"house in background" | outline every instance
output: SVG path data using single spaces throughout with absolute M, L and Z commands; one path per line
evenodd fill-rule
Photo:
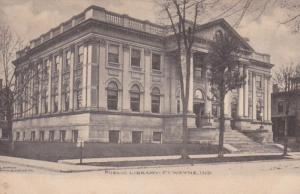
M 4 138 L 8 138 L 7 123 L 5 113 L 5 97 L 2 95 L 4 95 L 3 88 L 3 81 L 4 80 L 0 79 L 0 139 Z
M 23 50 L 17 52 L 17 58 L 14 62 L 16 69 L 16 84 L 20 86 L 24 77 L 23 67 L 27 65 L 33 66 L 31 71 L 39 74 L 25 88 L 26 100 L 17 102 L 14 110 L 16 114 L 13 127 L 15 141 L 77 142 L 78 138 L 92 142 L 129 143 L 149 143 L 182 142 L 182 120 L 179 78 L 177 74 L 174 55 L 176 51 L 176 43 L 172 37 L 172 30 L 167 27 L 108 11 L 101 7 L 91 6 L 82 12 L 30 42 L 30 46 Z M 225 102 L 226 126 L 238 130 L 258 130 L 262 124 L 265 130 L 264 134 L 267 141 L 272 141 L 271 116 L 271 70 L 270 55 L 257 53 L 223 18 L 199 26 L 193 50 L 192 66 L 191 70 L 188 126 L 201 136 L 206 125 L 212 125 L 215 130 L 218 126 L 219 108 L 217 100 L 211 100 L 205 97 L 210 93 L 210 87 L 207 78 L 210 72 L 204 61 L 209 48 L 210 42 L 214 40 L 215 35 L 227 33 L 239 41 L 243 54 L 240 58 L 242 65 L 239 70 L 247 76 L 247 82 L 243 87 L 232 92 L 226 96 Z M 30 107 L 30 111 L 23 112 Z
M 279 91 L 278 87 L 275 84 L 273 88 L 272 99 L 272 115 L 273 131 L 274 141 L 278 142 L 283 140 L 284 137 L 285 123 L 287 121 L 289 141 L 296 141 L 300 142 L 300 77 L 296 77 L 291 80 L 291 87 L 290 91 Z

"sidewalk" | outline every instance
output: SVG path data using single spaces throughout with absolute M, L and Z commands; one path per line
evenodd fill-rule
M 50 171 L 67 173 L 74 172 L 100 171 L 106 170 L 119 169 L 123 167 L 95 166 L 83 165 L 79 165 L 79 159 L 65 160 L 61 160 L 57 162 L 52 162 L 36 160 L 4 156 L 0 156 L 0 162 L 10 163 L 29 167 L 42 169 Z M 84 158 L 82 163 L 95 163 L 118 162 L 144 161 L 170 160 L 175 160 L 180 158 L 180 155 L 175 155 L 171 156 L 158 156 L 136 157 L 130 157 L 108 158 Z M 225 154 L 225 158 L 234 157 L 257 156 L 281 156 L 281 153 L 241 153 L 239 154 Z M 204 159 L 215 158 L 218 156 L 215 154 L 210 154 L 208 155 L 190 155 L 190 159 Z M 300 152 L 294 152 L 289 154 L 288 158 L 293 159 L 300 160 Z
M 62 172 L 66 173 L 71 172 L 79 172 L 96 171 L 108 169 L 105 167 L 98 167 L 94 166 L 67 164 L 52 162 L 37 160 L 27 159 L 14 157 L 4 156 L 0 156 L 0 162 L 15 164 L 24 166 L 29 167 L 41 169 L 51 171 L 58 172 Z

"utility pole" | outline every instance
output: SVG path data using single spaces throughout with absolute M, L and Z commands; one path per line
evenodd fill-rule
M 286 114 L 285 121 L 284 136 L 284 145 L 283 156 L 287 156 L 288 148 L 288 123 L 289 107 L 289 99 L 287 99 L 286 106 Z

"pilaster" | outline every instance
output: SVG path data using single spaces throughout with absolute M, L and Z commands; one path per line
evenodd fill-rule
M 267 95 L 268 100 L 267 105 L 268 103 L 268 108 L 267 108 L 268 110 L 267 119 L 270 123 L 271 121 L 271 100 L 272 86 L 272 81 L 270 76 L 268 79 L 268 97 Z
M 266 121 L 268 120 L 268 79 L 265 74 L 264 79 L 264 99 L 263 97 L 264 101 L 264 109 L 263 116 L 263 120 Z
M 52 70 L 53 58 L 54 57 L 50 56 L 48 62 L 47 67 L 48 65 L 48 93 L 47 91 L 48 95 L 48 112 L 52 112 L 51 107 L 51 93 L 52 89 L 51 91 L 52 79 Z
M 244 117 L 244 88 L 242 87 L 240 88 L 238 88 L 238 105 L 237 116 L 241 118 Z M 240 74 L 243 75 L 244 72 L 243 67 L 239 67 Z
M 244 89 L 244 115 L 245 117 L 249 117 L 249 101 L 248 103 L 249 99 L 249 76 L 248 67 L 246 64 L 244 67 L 244 73 L 246 77 L 245 78 L 245 82 L 246 82 L 244 86 L 243 85 Z
M 76 50 L 74 46 L 71 46 L 71 56 L 70 73 L 70 80 L 69 78 L 70 84 L 69 82 L 70 88 L 70 98 L 69 109 L 72 110 L 74 109 L 74 72 L 75 60 L 75 56 L 79 55 L 77 53 L 77 47 Z
M 88 47 L 85 43 L 84 45 L 84 49 L 83 50 L 84 54 L 83 59 L 83 64 L 82 81 L 82 107 L 86 108 L 87 104 L 87 75 L 88 63 L 87 65 L 88 55 Z
M 130 49 L 129 45 L 123 45 L 124 60 L 123 63 L 123 86 L 122 103 L 122 111 L 128 112 L 130 110 L 129 97 L 129 76 L 130 58 Z
M 256 117 L 256 110 L 257 106 L 256 108 L 257 103 L 256 96 L 257 96 L 256 91 L 256 75 L 253 71 L 252 76 L 253 76 L 252 83 L 252 120 L 257 120 Z
M 106 44 L 107 44 L 105 40 L 100 40 L 99 43 L 100 44 L 99 51 L 99 87 L 98 94 L 99 101 L 99 109 L 101 110 L 105 110 L 107 109 L 106 90 L 106 84 L 105 86 L 106 80 Z
M 60 61 L 58 65 L 59 76 L 58 81 L 58 111 L 59 113 L 62 109 L 62 73 L 63 69 L 62 71 L 63 64 L 62 64 L 64 60 L 62 59 L 65 58 L 65 55 L 63 51 L 60 51 L 60 55 L 59 60 L 60 58 L 59 62 Z
M 152 54 L 150 49 L 145 49 L 145 53 L 144 55 L 145 61 L 144 65 L 145 73 L 145 93 L 144 111 L 145 112 L 151 112 L 151 90 L 150 92 L 151 84 L 151 76 L 150 78 L 151 72 L 151 56 Z

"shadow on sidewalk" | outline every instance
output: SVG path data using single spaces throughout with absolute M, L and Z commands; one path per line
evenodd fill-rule
M 96 162 L 84 163 L 83 165 L 97 166 L 114 167 L 125 167 L 144 166 L 151 166 L 172 165 L 182 165 L 187 164 L 191 165 L 198 164 L 209 163 L 240 162 L 258 161 L 273 160 L 291 159 L 292 158 L 282 156 L 280 155 L 270 155 L 272 156 L 260 155 L 262 156 L 256 155 L 258 156 L 231 156 L 220 158 L 214 157 L 216 158 L 210 158 L 188 159 L 175 159 L 155 160 L 133 161 L 129 161 L 107 162 Z

